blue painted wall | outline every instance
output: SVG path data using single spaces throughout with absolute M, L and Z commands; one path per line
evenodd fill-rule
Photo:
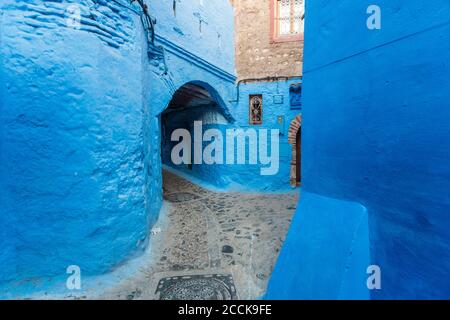
M 370 258 L 368 238 L 368 217 L 366 208 L 357 203 L 330 198 L 307 192 L 302 192 L 300 204 L 291 224 L 291 228 L 270 281 L 267 298 L 272 299 L 369 299 L 369 293 L 366 286 L 366 269 L 370 264 Z
M 292 147 L 288 142 L 288 129 L 293 119 L 303 111 L 299 109 L 291 109 L 289 89 L 291 85 L 301 83 L 301 78 L 294 78 L 287 80 L 252 82 L 244 83 L 240 85 L 239 94 L 239 100 L 235 106 L 235 111 L 234 115 L 238 126 L 244 129 L 251 128 L 270 129 L 276 129 L 280 130 L 279 143 L 280 162 L 278 174 L 271 176 L 262 176 L 259 174 L 260 170 L 260 166 L 244 166 L 233 168 L 234 172 L 230 173 L 233 181 L 239 181 L 248 188 L 253 190 L 270 191 L 285 191 L 291 189 L 290 184 L 290 167 L 292 156 Z M 249 125 L 249 95 L 254 94 L 262 94 L 263 98 L 263 124 L 259 126 Z M 278 116 L 283 116 L 283 124 L 278 123 Z
M 304 62 L 303 161 L 303 192 L 298 210 L 269 286 L 268 298 L 296 297 L 301 298 L 341 298 L 348 290 L 338 290 L 338 282 L 320 283 L 318 277 L 333 277 L 357 289 L 368 276 L 361 278 L 361 272 L 365 272 L 366 251 L 370 248 L 370 263 L 381 266 L 381 290 L 370 291 L 371 299 L 413 299 L 448 298 L 450 294 L 450 236 L 449 232 L 450 186 L 450 80 L 448 76 L 450 71 L 450 3 L 446 0 L 427 2 L 416 0 L 341 1 L 337 3 L 321 0 L 306 2 L 306 29 Z M 348 264 L 347 276 L 342 276 L 342 265 L 336 259 L 337 255 L 349 256 L 355 251 L 348 245 L 337 250 L 335 242 L 346 239 L 353 236 L 358 246 L 356 263 Z M 378 4 L 382 11 L 382 30 L 369 30 L 366 26 L 366 8 L 372 4 Z M 364 213 L 353 212 L 351 208 L 360 205 L 368 213 L 368 237 L 355 236 L 354 219 Z M 349 223 L 336 223 L 336 216 L 350 214 Z M 366 298 L 364 291 L 357 291 L 343 297 Z M 336 270 L 330 269 L 329 258 Z M 315 260 L 305 259 L 315 255 Z
M 164 46 L 165 60 L 148 60 L 147 44 L 139 16 L 133 11 L 109 1 L 98 0 L 64 1 L 24 1 L 4 0 L 0 6 L 0 145 L 1 169 L 0 247 L 0 296 L 4 297 L 22 289 L 22 285 L 29 285 L 25 290 L 42 289 L 43 279 L 65 279 L 66 266 L 80 265 L 83 275 L 94 275 L 108 271 L 121 262 L 145 248 L 150 227 L 157 218 L 162 199 L 160 143 L 160 114 L 166 107 L 176 89 L 185 83 L 196 80 L 213 85 L 218 96 L 226 102 L 234 96 L 233 10 L 227 0 L 206 1 L 203 7 L 195 0 L 179 2 L 176 19 L 172 11 L 172 1 L 148 1 L 152 15 L 157 19 L 157 46 Z M 82 16 L 80 29 L 68 28 L 66 10 L 73 2 L 80 5 Z M 199 34 L 198 17 L 208 22 Z M 127 7 L 128 1 L 120 1 Z
M 142 73 L 142 36 L 138 20 L 132 15 L 123 16 L 109 7 L 100 5 L 95 9 L 88 0 L 83 2 L 83 10 L 91 8 L 97 19 L 88 21 L 92 24 L 83 23 L 81 30 L 67 28 L 65 18 L 67 3 L 32 1 L 3 1 L 0 27 L 2 36 L 0 69 L 2 76 L 0 91 L 2 106 L 1 115 L 2 129 L 2 171 L 1 184 L 3 189 L 1 230 L 8 230 L 1 240 L 0 282 L 14 280 L 19 283 L 57 275 L 65 275 L 66 267 L 72 264 L 78 264 L 87 275 L 104 272 L 126 256 L 144 246 L 148 227 L 148 218 L 144 208 L 143 178 L 142 118 L 141 79 L 129 75 Z M 118 25 L 114 32 L 109 25 Z

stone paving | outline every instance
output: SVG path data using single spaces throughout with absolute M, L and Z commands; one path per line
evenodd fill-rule
M 173 288 L 182 293 L 181 297 L 189 297 L 189 289 L 172 280 L 184 279 L 187 287 L 199 287 L 199 283 L 195 283 L 194 279 L 200 279 L 201 283 L 205 284 L 204 274 L 209 276 L 211 286 L 215 285 L 212 280 L 222 277 L 233 280 L 239 299 L 259 299 L 265 292 L 269 278 L 288 229 L 298 198 L 298 193 L 273 194 L 218 193 L 210 191 L 168 172 L 164 172 L 164 193 L 166 213 L 152 230 L 151 246 L 152 250 L 152 263 L 144 268 L 132 279 L 128 279 L 106 293 L 103 298 L 114 299 L 154 299 L 181 296 L 167 291 L 165 297 L 158 294 L 162 289 L 161 279 L 174 282 Z M 220 292 L 209 292 L 210 297 L 216 295 L 225 296 Z M 192 293 L 192 297 L 201 297 L 201 293 Z M 231 292 L 228 296 L 236 298 Z

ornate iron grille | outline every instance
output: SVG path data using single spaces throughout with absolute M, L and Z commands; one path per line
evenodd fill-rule
M 258 125 L 262 124 L 262 120 L 263 100 L 262 95 L 258 94 L 259 95 L 250 95 L 249 100 L 249 114 L 250 124 L 254 125 Z

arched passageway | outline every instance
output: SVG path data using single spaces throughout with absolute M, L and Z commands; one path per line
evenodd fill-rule
M 173 96 L 168 106 L 161 115 L 161 148 L 162 162 L 165 167 L 174 169 L 192 176 L 213 185 L 220 186 L 220 170 L 219 166 L 213 165 L 208 165 L 204 163 L 202 149 L 200 153 L 201 158 L 195 157 L 195 145 L 203 147 L 203 133 L 209 129 L 214 129 L 223 130 L 227 125 L 233 121 L 226 107 L 220 97 L 215 90 L 206 84 L 195 82 L 191 82 L 184 85 L 177 90 Z M 189 148 L 173 150 L 176 146 L 180 147 L 180 142 L 186 142 Z M 182 132 L 182 136 L 173 133 L 177 131 Z M 179 156 L 174 158 L 174 155 Z

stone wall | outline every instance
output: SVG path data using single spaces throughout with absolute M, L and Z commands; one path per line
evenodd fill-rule
M 302 75 L 303 48 L 303 42 L 298 41 L 294 42 L 272 43 L 270 32 L 270 0 L 232 0 L 235 7 L 236 49 L 236 66 L 239 79 L 258 78 L 281 76 L 293 77 Z

